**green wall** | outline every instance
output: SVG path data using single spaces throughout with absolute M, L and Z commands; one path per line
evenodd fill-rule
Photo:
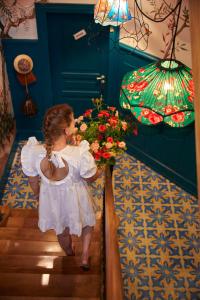
M 187 191 L 197 196 L 196 179 L 196 169 L 195 146 L 194 124 L 184 128 L 173 128 L 163 124 L 158 126 L 146 126 L 138 123 L 138 135 L 129 137 L 127 141 L 128 145 L 128 152 L 140 160 L 144 162 L 153 169 L 177 184 Z M 125 73 L 146 65 L 156 60 L 155 58 L 121 44 L 115 54 L 115 61 L 118 61 L 117 73 L 117 79 L 115 76 L 112 83 L 119 87 Z M 116 89 L 114 99 L 119 99 L 119 88 Z

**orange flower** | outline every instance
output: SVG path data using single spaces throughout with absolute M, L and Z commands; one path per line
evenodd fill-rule
M 115 127 L 116 126 L 118 122 L 118 118 L 114 116 L 113 116 L 109 118 L 108 121 L 109 122 L 111 126 Z
M 97 140 L 90 145 L 91 150 L 95 153 L 97 153 L 100 146 L 99 145 L 98 141 Z
M 105 145 L 106 148 L 109 149 L 113 147 L 113 143 L 107 142 Z
M 121 148 L 125 148 L 126 147 L 126 143 L 122 141 L 121 142 L 117 142 L 118 147 Z
M 80 127 L 80 131 L 83 132 L 85 132 L 87 128 L 87 127 L 86 123 L 83 123 Z

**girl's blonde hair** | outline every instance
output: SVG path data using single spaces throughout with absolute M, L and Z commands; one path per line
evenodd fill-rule
M 54 143 L 59 137 L 65 133 L 65 129 L 71 125 L 72 119 L 73 111 L 71 107 L 67 104 L 60 104 L 52 107 L 47 110 L 44 117 L 43 124 L 43 132 L 45 140 L 45 146 L 47 153 L 46 152 L 46 157 L 48 160 L 48 167 L 50 170 L 51 175 L 53 175 L 55 171 L 55 165 L 51 162 L 51 158 L 52 150 Z

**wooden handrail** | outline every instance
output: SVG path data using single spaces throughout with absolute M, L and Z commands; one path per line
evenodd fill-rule
M 106 258 L 105 256 L 106 264 L 105 270 L 106 272 L 106 300 L 123 300 L 123 289 L 121 269 L 120 261 L 119 248 L 117 236 L 117 228 L 119 224 L 119 220 L 115 213 L 114 208 L 114 201 L 112 185 L 112 176 L 108 165 L 105 172 L 105 204 L 104 202 L 105 208 L 105 248 Z
M 200 116 L 200 100 L 199 102 L 200 96 L 200 88 L 199 84 L 200 76 L 200 66 L 199 55 L 200 47 L 199 32 L 200 20 L 199 16 L 200 10 L 199 1 L 197 0 L 190 0 L 189 3 L 189 12 L 191 36 L 191 40 L 192 60 L 192 72 L 194 81 L 195 93 L 194 101 L 195 113 L 195 139 L 196 157 L 196 161 L 197 183 L 198 198 L 199 210 L 200 208 Z
M 2 226 L 6 226 L 5 225 L 10 214 L 10 210 L 11 211 L 9 207 L 6 205 L 5 206 L 1 206 L 0 209 L 0 227 Z

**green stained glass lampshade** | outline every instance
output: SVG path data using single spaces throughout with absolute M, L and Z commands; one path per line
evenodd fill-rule
M 125 74 L 122 82 L 120 96 L 120 105 L 124 108 L 130 110 L 137 120 L 146 125 L 155 125 L 161 122 L 163 122 L 173 127 L 183 127 L 188 125 L 194 121 L 194 107 L 193 103 L 194 99 L 194 86 L 192 78 L 191 69 L 177 60 L 160 60 L 159 62 L 150 64 L 137 70 Z

